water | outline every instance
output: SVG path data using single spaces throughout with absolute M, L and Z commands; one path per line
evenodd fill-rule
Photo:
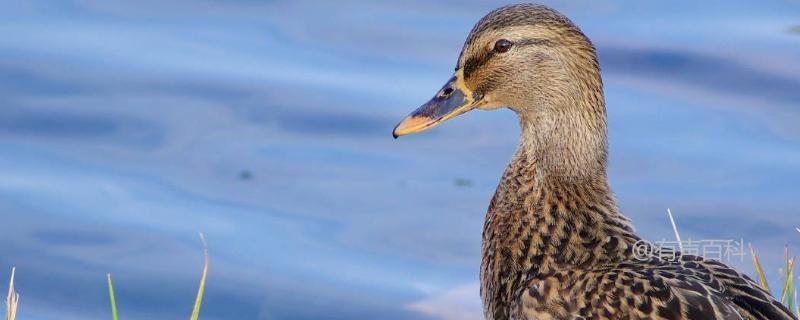
M 391 139 L 391 129 L 403 116 L 428 99 L 450 75 L 462 42 L 474 22 L 499 3 L 472 2 L 240 1 L 85 1 L 2 1 L 0 23 L 0 280 L 16 265 L 22 302 L 19 319 L 80 319 L 109 317 L 104 274 L 113 273 L 121 315 L 124 319 L 174 319 L 189 315 L 202 261 L 198 231 L 206 233 L 212 258 L 203 319 L 480 319 L 477 282 L 481 220 L 499 176 L 516 144 L 519 129 L 510 111 L 473 112 L 422 135 Z M 667 4 L 586 1 L 548 3 L 573 18 L 596 43 L 604 74 L 610 126 L 610 177 L 621 207 L 647 239 L 672 239 L 665 209 L 672 208 L 685 239 L 743 239 L 759 249 L 771 275 L 776 275 L 784 244 L 796 252 L 800 245 L 797 183 L 800 179 L 800 35 L 786 31 L 800 22 L 800 4 L 793 2 L 682 1 Z M 747 258 L 730 262 L 751 272 Z

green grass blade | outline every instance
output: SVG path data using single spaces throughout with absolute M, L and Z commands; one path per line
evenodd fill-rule
M 795 259 L 794 257 L 786 260 L 786 269 L 785 274 L 786 278 L 783 280 L 785 281 L 780 297 L 780 301 L 791 308 L 791 300 L 790 302 L 791 297 L 793 282 L 793 271 Z
M 200 232 L 200 237 L 203 244 L 204 264 L 199 286 L 195 302 L 190 320 L 198 320 L 206 283 L 209 262 L 208 253 L 207 243 L 204 235 Z
M 113 320 L 117 320 L 119 319 L 118 314 L 117 303 L 116 305 L 115 295 L 113 287 L 111 274 L 107 274 L 107 279 L 109 294 Z
M 768 282 L 765 274 L 755 251 L 751 245 L 749 245 L 750 249 L 752 262 L 754 266 L 759 282 L 762 288 L 766 290 L 767 292 L 771 292 L 769 288 Z
M 15 290 L 14 284 L 15 276 L 15 267 L 12 267 L 12 270 L 9 284 L 9 288 L 7 297 L 6 302 L 6 313 L 5 320 L 15 320 L 17 314 L 19 298 L 19 294 Z
M 795 309 L 794 308 L 795 298 L 794 296 L 796 292 L 794 288 L 794 281 L 793 277 L 789 279 L 787 285 L 787 296 L 785 305 L 787 306 L 789 310 Z
M 790 277 L 787 282 L 787 296 L 785 305 L 791 310 L 794 309 L 795 297 L 795 295 L 794 297 L 796 291 L 794 287 L 794 282 L 793 269 L 790 273 Z

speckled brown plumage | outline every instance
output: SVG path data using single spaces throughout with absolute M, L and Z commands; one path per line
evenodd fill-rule
M 574 182 L 553 178 L 536 181 L 535 167 L 517 154 L 503 177 L 487 214 L 483 237 L 483 257 L 481 265 L 481 291 L 486 319 L 770 319 L 794 319 L 789 311 L 746 276 L 719 262 L 688 255 L 678 256 L 673 262 L 670 254 L 660 255 L 657 249 L 651 249 L 654 256 L 643 261 L 633 255 L 632 249 L 639 239 L 625 217 L 619 213 L 605 181 L 599 180 Z
M 459 58 L 455 75 L 433 100 L 408 117 L 395 130 L 395 136 L 423 131 L 468 110 L 508 107 L 518 114 L 522 130 L 519 147 L 502 177 L 486 215 L 482 238 L 481 289 L 485 318 L 495 320 L 600 319 L 796 319 L 790 312 L 748 277 L 719 262 L 688 255 L 673 259 L 652 247 L 652 255 L 642 258 L 635 256 L 633 249 L 640 239 L 616 205 L 606 177 L 607 149 L 605 105 L 599 67 L 592 43 L 568 18 L 544 6 L 524 4 L 504 7 L 493 11 L 479 21 L 469 35 Z M 476 99 L 464 101 L 470 105 L 455 108 L 450 96 L 453 91 Z M 504 41 L 501 50 L 496 49 L 498 41 Z
M 506 90 L 496 96 L 516 94 L 536 94 L 538 103 L 508 103 L 520 116 L 522 135 L 519 148 L 502 177 L 487 214 L 483 233 L 481 273 L 481 292 L 486 319 L 771 319 L 795 319 L 788 310 L 746 276 L 716 261 L 685 255 L 673 261 L 656 255 L 644 261 L 633 256 L 632 249 L 639 239 L 627 219 L 618 211 L 606 178 L 606 119 L 599 69 L 592 44 L 567 18 L 546 7 L 533 5 L 516 5 L 495 10 L 480 21 L 469 36 L 460 60 L 462 64 L 474 64 L 466 81 L 480 92 L 482 87 L 489 87 L 491 91 Z M 559 77 L 561 81 L 548 81 L 550 88 L 535 88 L 537 84 L 528 84 L 530 89 L 523 93 L 525 83 L 480 79 L 508 72 L 501 64 L 482 61 L 479 42 L 487 32 L 502 35 L 504 30 L 520 26 L 531 28 L 531 36 L 550 49 L 531 52 L 519 59 L 560 59 L 565 66 L 556 67 L 552 64 L 539 64 L 537 77 Z M 524 61 L 514 67 L 526 68 Z

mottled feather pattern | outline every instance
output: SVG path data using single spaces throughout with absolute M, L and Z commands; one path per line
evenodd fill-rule
M 522 130 L 520 146 L 503 175 L 487 212 L 482 237 L 481 290 L 485 318 L 494 320 L 641 319 L 687 320 L 691 319 L 796 320 L 792 313 L 748 277 L 717 261 L 677 253 L 675 259 L 666 259 L 663 251 L 650 247 L 651 256 L 644 259 L 633 254 L 634 246 L 643 244 L 629 221 L 618 209 L 606 177 L 607 147 L 605 105 L 599 67 L 594 48 L 588 38 L 565 16 L 544 6 L 523 4 L 504 7 L 491 12 L 477 23 L 467 39 L 457 67 L 467 69 L 465 82 L 480 93 L 505 103 L 519 115 Z M 485 51 L 487 45 L 479 42 L 502 37 L 507 30 L 514 36 L 527 35 L 529 39 L 517 40 L 527 45 L 500 58 Z
M 789 311 L 749 278 L 718 261 L 676 253 L 666 254 L 653 247 L 649 251 L 652 257 L 643 261 L 633 253 L 633 246 L 642 244 L 627 220 L 616 208 L 607 186 L 603 182 L 574 184 L 563 181 L 535 181 L 531 166 L 522 158 L 515 157 L 502 179 L 486 217 L 483 238 L 483 259 L 481 267 L 481 292 L 489 319 L 794 319 Z

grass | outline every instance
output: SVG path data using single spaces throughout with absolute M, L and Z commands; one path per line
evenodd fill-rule
M 782 303 L 783 303 L 791 310 L 795 310 L 796 301 L 795 297 L 796 293 L 796 289 L 794 286 L 794 264 L 796 257 L 788 258 L 788 248 L 786 248 L 784 252 L 784 262 L 785 270 L 784 285 L 782 289 L 780 297 Z
M 681 238 L 677 229 L 675 221 L 671 212 L 670 208 L 667 208 L 667 212 L 677 241 L 679 248 L 680 251 L 683 252 L 683 248 Z
M 798 304 L 798 289 L 795 283 L 794 269 L 796 257 L 789 258 L 788 248 L 785 248 L 784 253 L 784 257 L 783 268 L 780 269 L 782 286 L 781 287 L 780 295 L 776 296 L 779 300 L 783 304 L 800 318 L 800 304 Z M 751 253 L 757 276 L 762 287 L 769 292 L 772 293 L 767 284 L 767 278 L 762 268 L 755 252 L 751 246 Z
M 200 236 L 203 246 L 204 263 L 196 298 L 191 312 L 190 320 L 197 320 L 199 319 L 209 266 L 209 260 L 207 244 L 204 235 L 200 232 Z M 6 313 L 5 320 L 15 320 L 17 315 L 19 296 L 15 289 L 14 283 L 15 279 L 15 268 L 12 267 L 11 277 L 6 303 Z M 118 309 L 116 301 L 112 278 L 111 274 L 107 274 L 107 283 L 112 316 L 112 320 L 119 320 Z
M 200 282 L 193 309 L 190 319 L 192 320 L 196 320 L 199 318 L 200 310 L 202 303 L 207 276 L 208 270 L 208 266 L 209 262 L 207 244 L 204 235 L 200 232 L 200 237 L 203 244 L 204 262 L 203 270 L 201 276 Z
M 199 286 L 190 318 L 190 320 L 198 320 L 200 313 L 208 271 L 209 261 L 207 243 L 204 236 L 201 232 L 199 235 L 203 246 L 204 263 Z M 112 281 L 111 274 L 107 275 L 110 302 L 112 311 L 112 320 L 119 320 L 118 312 Z
M 782 283 L 780 295 L 775 297 L 790 310 L 795 313 L 798 318 L 800 318 L 800 304 L 798 304 L 798 289 L 795 283 L 794 268 L 796 259 L 795 257 L 789 258 L 788 248 L 785 248 L 784 253 L 784 267 L 780 269 Z M 767 284 L 767 277 L 762 267 L 754 249 L 751 248 L 751 254 L 753 262 L 760 285 L 767 291 L 774 295 Z
M 752 245 L 749 246 L 750 249 L 752 262 L 754 266 L 759 282 L 762 288 L 769 292 L 770 291 L 767 278 L 766 277 L 757 255 L 755 251 L 752 247 Z
M 19 294 L 15 290 L 14 282 L 15 278 L 15 267 L 12 267 L 12 269 L 9 286 L 8 293 L 6 301 L 6 315 L 5 320 L 15 320 L 17 314 L 19 299 Z
M 203 247 L 204 263 L 199 285 L 197 293 L 190 318 L 190 320 L 198 320 L 200 313 L 208 271 L 209 261 L 207 243 L 204 235 L 201 233 L 199 234 Z M 111 276 L 109 273 L 107 276 L 110 302 L 112 311 L 112 320 L 119 320 L 115 296 Z
M 117 306 L 113 287 L 111 274 L 107 274 L 107 280 L 110 299 L 111 308 L 112 312 L 112 318 L 113 320 L 117 320 L 119 319 Z

